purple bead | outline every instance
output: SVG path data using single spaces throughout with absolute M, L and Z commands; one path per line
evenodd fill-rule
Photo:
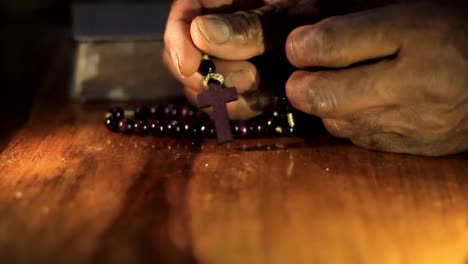
M 265 121 L 265 129 L 266 135 L 278 135 L 278 132 L 275 131 L 278 126 L 280 126 L 280 122 L 281 123 L 278 118 L 268 117 Z
M 105 125 L 107 129 L 111 131 L 116 132 L 118 131 L 118 122 L 114 119 L 112 115 L 105 119 Z
M 264 136 L 268 135 L 268 129 L 266 125 L 260 122 L 258 123 L 257 123 L 255 128 L 256 132 L 255 132 L 257 136 L 263 137 Z
M 174 107 L 174 105 L 173 104 L 169 104 L 165 106 L 163 110 L 164 115 L 167 116 L 171 116 L 172 110 Z
M 115 105 L 110 111 L 112 118 L 116 121 L 120 121 L 123 117 L 124 119 L 124 109 L 122 107 L 116 106 Z
M 280 117 L 280 114 L 278 110 L 276 109 L 272 109 L 271 113 L 271 117 L 275 119 Z
M 247 122 L 248 132 L 249 136 L 253 137 L 257 136 L 257 122 L 255 121 L 249 121 L 251 122 Z
M 273 130 L 276 124 L 277 123 L 275 118 L 271 117 L 267 117 L 265 121 L 265 125 L 266 125 L 268 130 L 271 130 L 273 127 Z
M 186 105 L 180 109 L 180 118 L 184 120 L 186 120 L 193 119 L 196 115 L 196 111 L 193 107 Z
M 155 136 L 162 137 L 167 135 L 167 124 L 158 120 L 153 120 L 151 121 L 150 122 L 150 126 L 151 134 Z
M 164 114 L 164 107 L 161 105 L 157 104 L 153 104 L 149 106 L 150 117 L 153 118 L 158 118 L 163 116 Z
M 178 123 L 177 120 L 172 120 L 172 121 L 168 123 L 166 127 L 167 129 L 167 133 L 171 136 L 181 136 L 181 127 Z
M 196 136 L 198 134 L 198 130 L 194 123 L 195 122 L 187 122 L 182 125 L 181 126 L 182 134 L 185 136 Z
M 172 104 L 169 104 L 165 106 L 163 112 L 164 112 L 164 116 L 171 119 L 178 119 L 178 116 L 180 111 L 178 107 L 176 105 Z
M 235 136 L 241 138 L 247 138 L 249 135 L 249 129 L 248 125 L 244 122 L 239 122 L 235 124 L 234 128 Z
M 176 106 L 174 106 L 171 111 L 170 114 L 171 117 L 175 119 L 178 119 L 179 117 L 180 109 Z
M 134 130 L 135 134 L 139 135 L 143 135 L 141 136 L 148 134 L 149 130 L 150 132 L 150 127 L 148 123 L 146 121 L 138 120 L 137 120 L 134 125 Z
M 135 112 L 134 114 L 135 120 L 147 120 L 150 114 L 150 109 L 149 107 L 145 105 L 140 105 L 142 106 L 138 106 L 135 110 Z
M 212 122 L 210 121 L 205 121 L 205 122 L 201 124 L 198 130 L 200 136 L 203 137 L 207 138 L 212 137 L 215 135 L 214 127 Z
M 206 76 L 210 73 L 214 73 L 216 70 L 216 68 L 214 62 L 210 60 L 202 60 L 199 67 L 198 71 L 202 76 Z
M 123 133 L 128 134 L 132 133 L 132 132 L 134 128 L 134 122 L 132 120 L 125 118 L 123 118 L 123 119 L 119 121 L 118 126 L 119 131 Z

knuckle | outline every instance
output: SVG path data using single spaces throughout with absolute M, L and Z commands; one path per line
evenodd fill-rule
M 331 51 L 335 51 L 336 42 L 333 39 L 337 32 L 337 30 L 340 20 L 338 17 L 331 17 L 325 19 L 318 23 L 316 27 L 313 28 L 310 37 L 310 45 L 312 50 L 313 48 L 317 60 L 327 62 L 328 60 L 332 60 L 331 55 L 333 55 Z
M 304 79 L 306 75 L 306 72 L 302 71 L 295 71 L 290 77 L 286 83 L 286 95 L 292 105 L 296 108 L 305 111 L 306 113 L 308 109 L 303 108 L 304 102 L 304 88 L 307 89 L 307 86 L 305 86 Z
M 439 138 L 444 135 L 450 134 L 455 127 L 457 123 L 449 116 L 451 115 L 429 115 L 425 114 L 427 115 L 423 115 L 422 121 L 423 121 L 427 136 L 427 137 L 431 137 L 434 139 Z
M 352 137 L 352 132 L 351 125 L 347 122 L 342 120 L 334 119 L 329 119 L 325 118 L 327 119 L 323 119 L 323 123 L 326 128 L 329 132 L 331 134 L 336 137 L 343 138 L 347 138 Z
M 336 60 L 339 59 L 350 65 L 352 62 L 351 58 L 345 57 L 343 55 L 339 48 L 340 43 L 337 43 L 337 33 L 345 22 L 343 18 L 338 16 L 334 16 L 323 20 L 314 25 L 310 25 L 297 28 L 291 32 L 286 41 L 286 54 L 290 62 L 294 65 L 299 67 L 310 66 L 317 66 L 325 64 L 329 65 L 333 65 Z
M 336 112 L 337 106 L 337 102 L 336 97 L 334 93 L 330 87 L 330 75 L 323 73 L 319 73 L 310 75 L 308 82 L 309 82 L 308 96 L 311 100 L 310 104 L 311 112 L 319 116 L 332 116 Z
M 304 43 L 302 35 L 302 30 L 301 28 L 297 28 L 292 31 L 287 38 L 285 47 L 286 51 L 286 55 L 290 63 L 296 66 L 300 67 L 302 63 L 301 62 L 303 58 L 304 52 L 304 47 L 303 43 Z
M 425 86 L 425 89 L 423 89 L 425 97 L 428 101 L 438 103 L 449 102 L 447 103 L 456 102 L 460 99 L 461 93 L 457 86 L 453 86 L 445 85 L 447 86 L 431 85 L 430 84 Z

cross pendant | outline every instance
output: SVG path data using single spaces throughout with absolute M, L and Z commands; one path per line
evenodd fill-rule
M 207 89 L 198 95 L 198 107 L 202 108 L 209 107 L 213 107 L 213 112 L 212 117 L 214 121 L 215 127 L 218 143 L 225 143 L 233 140 L 232 130 L 230 124 L 226 107 L 226 103 L 237 100 L 238 98 L 236 90 L 234 87 L 230 88 L 225 87 L 217 81 L 209 81 L 207 85 Z

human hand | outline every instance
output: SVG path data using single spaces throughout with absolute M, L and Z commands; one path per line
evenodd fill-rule
M 294 66 L 305 69 L 297 71 L 288 80 L 286 88 L 287 95 L 293 106 L 307 113 L 321 117 L 327 129 L 337 137 L 349 138 L 354 144 L 367 148 L 393 152 L 418 154 L 436 156 L 464 151 L 468 149 L 468 27 L 462 9 L 452 9 L 434 5 L 421 4 L 395 5 L 327 19 L 315 24 L 297 28 L 290 34 L 286 43 L 286 51 L 288 59 Z M 309 71 L 309 67 L 325 67 L 329 70 Z
M 228 112 L 231 119 L 246 119 L 261 113 L 264 107 L 271 103 L 273 98 L 272 94 L 260 88 L 260 75 L 256 66 L 246 60 L 262 54 L 275 47 L 283 47 L 287 34 L 302 20 L 310 21 L 313 14 L 317 13 L 316 0 L 286 0 L 274 1 L 268 0 L 262 1 L 240 0 L 179 0 L 174 3 L 170 13 L 165 34 L 165 50 L 163 54 L 164 61 L 175 77 L 184 84 L 186 96 L 194 104 L 198 93 L 203 89 L 203 77 L 196 72 L 199 66 L 203 52 L 212 55 L 218 72 L 224 75 L 226 86 L 233 86 L 237 88 L 239 95 L 239 100 L 228 104 Z M 211 14 L 225 12 L 224 14 Z M 202 16 L 207 13 L 211 15 Z

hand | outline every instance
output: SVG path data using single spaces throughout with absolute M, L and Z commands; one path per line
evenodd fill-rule
M 301 20 L 310 21 L 313 14 L 317 14 L 316 0 L 285 0 L 275 1 L 267 0 L 263 1 L 241 0 L 179 0 L 174 3 L 170 13 L 165 34 L 165 50 L 163 56 L 167 66 L 178 80 L 184 84 L 186 96 L 194 104 L 197 94 L 202 90 L 203 77 L 196 72 L 201 60 L 202 52 L 215 56 L 214 61 L 218 72 L 226 78 L 226 86 L 235 86 L 238 90 L 239 100 L 228 104 L 228 111 L 231 119 L 246 119 L 261 113 L 264 107 L 270 104 L 273 99 L 272 94 L 264 90 L 260 91 L 260 76 L 258 70 L 252 63 L 244 60 L 263 54 L 268 50 L 277 47 L 283 47 L 287 35 Z M 201 16 L 201 14 L 227 12 L 223 14 Z
M 380 0 L 376 1 L 348 0 L 267 0 L 260 1 L 245 0 L 179 0 L 174 3 L 170 13 L 165 34 L 165 50 L 163 56 L 167 66 L 178 80 L 184 84 L 187 97 L 193 104 L 196 100 L 197 95 L 202 89 L 202 76 L 196 73 L 203 52 L 216 57 L 217 71 L 226 77 L 226 85 L 236 87 L 240 96 L 238 101 L 228 104 L 228 112 L 231 119 L 246 119 L 260 114 L 265 106 L 269 105 L 273 99 L 269 83 L 279 84 L 275 78 L 269 79 L 273 74 L 264 75 L 261 87 L 259 70 L 251 63 L 244 60 L 260 55 L 271 49 L 284 46 L 284 42 L 288 33 L 297 26 L 315 22 L 322 17 L 350 10 L 357 10 L 400 0 Z M 274 72 L 281 72 L 278 66 L 278 60 L 274 60 L 275 64 Z
M 286 50 L 289 61 L 297 67 L 305 69 L 312 67 L 325 67 L 329 70 L 312 71 L 304 70 L 296 71 L 289 79 L 286 88 L 288 98 L 295 107 L 307 113 L 321 117 L 327 129 L 335 136 L 348 138 L 357 145 L 367 148 L 393 152 L 429 155 L 442 155 L 468 150 L 468 25 L 462 8 L 454 9 L 429 4 L 412 4 L 410 5 L 395 5 L 327 19 L 315 24 L 297 28 L 290 34 L 286 43 Z

